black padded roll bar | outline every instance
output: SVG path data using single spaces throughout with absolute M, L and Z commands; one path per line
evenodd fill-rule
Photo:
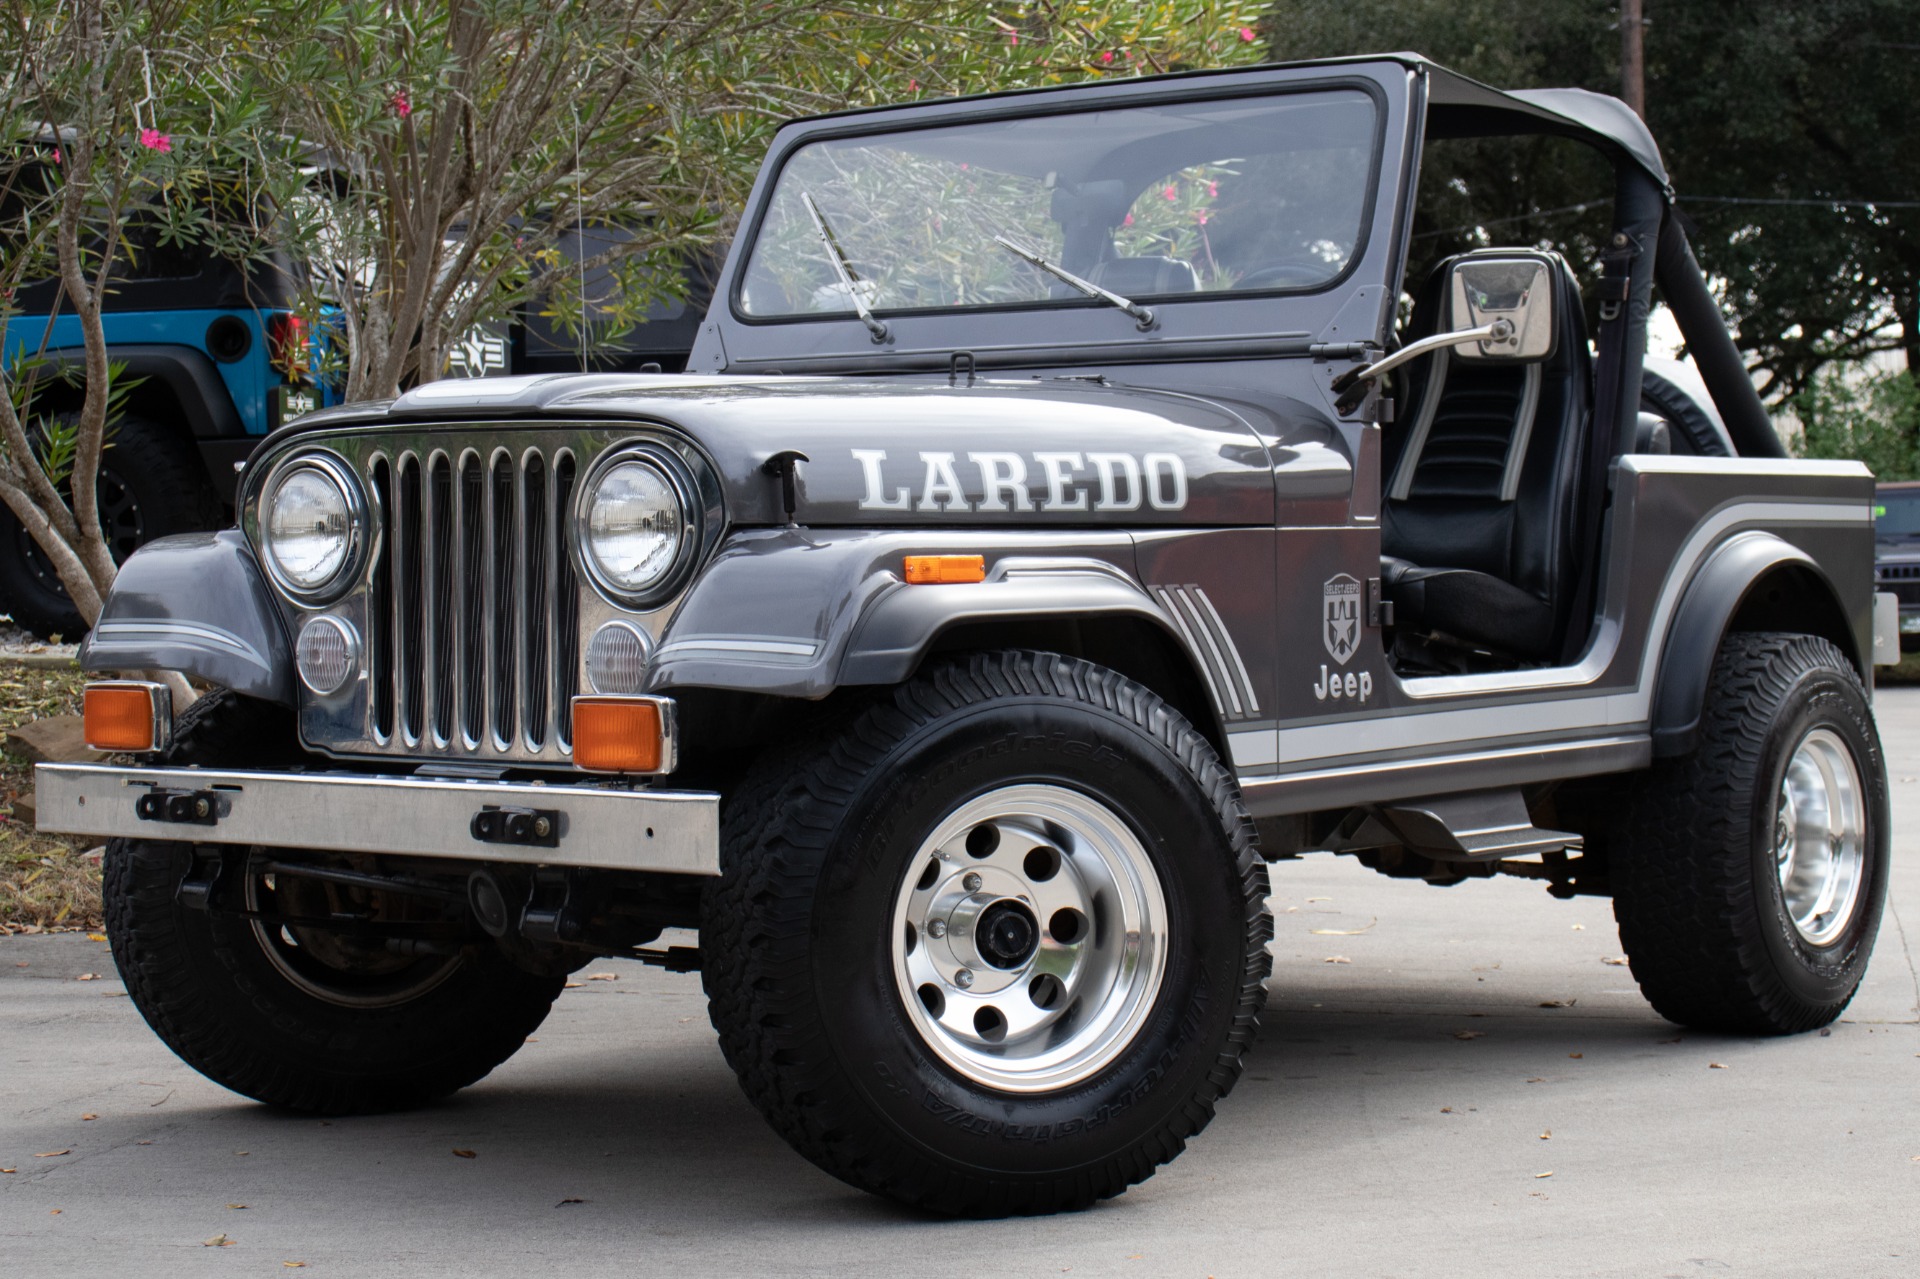
M 1785 458 L 1787 454 L 1734 343 L 1676 216 L 1670 210 L 1660 230 L 1654 280 L 1661 296 L 1674 315 L 1695 364 L 1710 393 L 1740 457 Z

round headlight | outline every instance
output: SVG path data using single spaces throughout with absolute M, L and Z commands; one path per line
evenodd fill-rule
M 262 503 L 261 526 L 268 561 L 275 574 L 288 589 L 299 595 L 317 595 L 338 580 L 347 569 L 355 548 L 359 506 L 341 469 L 323 460 L 315 459 L 295 463 L 275 478 Z
M 656 464 L 630 457 L 607 468 L 595 480 L 586 502 L 582 547 L 591 570 L 606 588 L 619 595 L 633 597 L 643 595 L 666 579 L 678 561 L 689 532 L 686 512 L 675 484 Z

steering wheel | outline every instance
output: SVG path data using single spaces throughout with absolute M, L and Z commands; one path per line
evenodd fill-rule
M 1292 260 L 1266 263 L 1252 269 L 1233 286 L 1235 291 L 1282 288 L 1323 284 L 1331 277 L 1326 264 L 1313 264 Z

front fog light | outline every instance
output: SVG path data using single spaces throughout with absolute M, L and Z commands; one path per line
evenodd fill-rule
M 641 691 L 647 676 L 652 646 L 650 639 L 638 627 L 623 621 L 612 621 L 601 626 L 590 639 L 586 655 L 586 667 L 589 683 L 596 693 L 606 695 L 636 694 Z
M 357 667 L 360 648 L 358 637 L 352 626 L 343 620 L 328 614 L 309 618 L 302 628 L 296 646 L 296 663 L 301 680 L 311 691 L 324 696 L 336 692 L 352 677 Z

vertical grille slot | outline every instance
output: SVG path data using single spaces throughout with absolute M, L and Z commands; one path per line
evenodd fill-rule
M 460 616 L 456 636 L 455 674 L 459 683 L 458 702 L 459 733 L 466 750 L 477 750 L 485 734 L 484 697 L 486 685 L 485 638 L 486 592 L 491 579 L 484 571 L 485 542 L 484 529 L 487 489 L 480 459 L 471 452 L 460 458 L 456 506 L 459 545 L 453 577 Z
M 390 740 L 395 726 L 395 708 L 392 681 L 387 677 L 393 668 L 393 621 L 390 556 L 389 550 L 377 558 L 370 584 L 368 626 L 373 676 L 371 683 L 373 728 L 376 740 Z M 375 457 L 370 474 L 374 502 L 384 525 L 390 529 L 394 524 L 391 469 L 388 458 Z
M 563 751 L 571 752 L 571 698 L 577 687 L 578 655 L 578 587 L 566 531 L 577 479 L 576 459 L 570 451 L 562 451 L 554 462 L 553 543 L 552 560 L 556 585 L 551 598 L 553 647 L 553 701 L 556 741 Z
M 518 605 L 517 525 L 519 520 L 518 489 L 512 458 L 503 452 L 496 454 L 490 469 L 487 514 L 487 577 L 490 597 L 487 678 L 489 726 L 496 750 L 511 749 L 516 733 Z
M 396 683 L 400 727 L 407 744 L 416 744 L 425 736 L 425 597 L 423 588 L 425 543 L 422 513 L 422 483 L 418 455 L 403 453 L 398 460 L 394 499 L 392 562 L 393 587 L 394 649 L 398 664 Z
M 521 565 L 524 575 L 519 604 L 525 623 L 520 629 L 522 714 L 526 746 L 537 751 L 544 745 L 547 735 L 550 675 L 548 657 L 551 621 L 545 603 L 552 600 L 556 586 L 551 575 L 551 538 L 548 525 L 550 472 L 540 454 L 529 452 L 524 461 L 521 474 L 522 525 L 524 553 Z
M 425 593 L 427 626 L 426 647 L 428 655 L 426 674 L 432 740 L 438 746 L 450 745 L 454 736 L 455 657 L 454 568 L 454 506 L 451 462 L 445 454 L 436 454 L 429 461 L 425 492 L 427 509 L 425 522 L 433 551 L 427 558 L 427 579 Z

